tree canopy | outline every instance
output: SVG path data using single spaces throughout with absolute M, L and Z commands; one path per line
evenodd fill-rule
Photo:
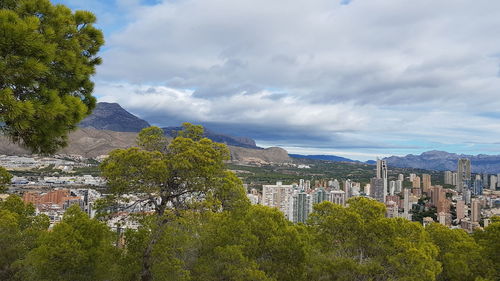
M 138 140 L 139 147 L 115 150 L 109 156 L 101 165 L 102 175 L 106 178 L 109 190 L 108 205 L 115 205 L 121 202 L 127 202 L 131 194 L 137 196 L 133 204 L 146 204 L 154 207 L 155 218 L 156 222 L 152 227 L 154 234 L 150 239 L 147 246 L 144 250 L 141 280 L 152 280 L 152 252 L 167 223 L 187 210 L 199 208 L 219 208 L 212 205 L 218 202 L 222 204 L 225 198 L 216 199 L 218 195 L 228 197 L 227 191 L 218 191 L 220 187 L 231 188 L 237 188 L 237 184 L 241 185 L 241 181 L 236 181 L 234 176 L 226 171 L 224 160 L 229 159 L 229 151 L 226 146 L 202 137 L 203 131 L 201 126 L 184 123 L 184 130 L 164 148 L 163 132 L 157 126 L 144 129 L 139 133 Z
M 54 5 L 48 0 L 11 0 L 0 2 L 0 74 L 0 122 L 2 131 L 14 141 L 19 143 L 36 153 L 52 153 L 67 143 L 67 135 L 94 108 L 96 100 L 92 95 L 93 85 L 90 78 L 95 72 L 95 66 L 102 62 L 97 53 L 104 42 L 102 32 L 94 27 L 96 19 L 92 13 L 85 11 L 73 12 L 64 5 Z
M 2 193 L 6 191 L 6 185 L 9 184 L 12 178 L 12 175 L 4 168 L 0 166 L 0 193 Z

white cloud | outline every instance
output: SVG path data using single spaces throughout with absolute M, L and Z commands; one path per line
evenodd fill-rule
M 498 96 L 500 41 L 496 31 L 500 28 L 500 2 L 483 0 L 401 1 L 375 0 L 356 1 L 341 6 L 339 1 L 323 0 L 272 1 L 262 0 L 184 0 L 163 2 L 153 6 L 142 6 L 129 10 L 130 23 L 107 39 L 108 49 L 103 53 L 104 63 L 98 70 L 96 93 L 102 96 L 101 100 L 117 101 L 154 123 L 166 125 L 185 120 L 230 127 L 240 124 L 260 138 L 281 136 L 276 142 L 288 141 L 287 145 L 345 147 L 350 143 L 354 147 L 390 147 L 409 146 L 422 142 L 455 145 L 471 142 L 491 143 L 500 132 L 500 127 L 493 119 L 477 115 L 483 111 L 494 112 L 500 107 Z M 123 0 L 119 3 L 133 2 L 135 8 L 138 1 Z

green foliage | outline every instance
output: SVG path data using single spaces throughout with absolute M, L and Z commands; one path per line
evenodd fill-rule
M 303 280 L 306 264 L 305 246 L 298 231 L 293 224 L 286 220 L 280 211 L 262 206 L 251 206 L 246 212 L 240 213 L 230 212 L 219 214 L 213 217 L 211 223 L 204 229 L 200 251 L 203 258 L 194 271 L 198 277 L 193 280 L 202 280 L 206 276 L 212 276 L 208 280 L 218 280 L 217 276 L 224 274 L 222 265 L 218 272 L 216 268 L 209 268 L 215 264 L 221 263 L 226 264 L 225 260 L 229 256 L 237 256 L 235 263 L 241 263 L 243 270 L 249 272 L 260 279 L 255 280 Z M 240 280 L 236 278 L 226 280 Z
M 95 66 L 101 63 L 101 59 L 96 56 L 104 42 L 102 33 L 92 25 L 97 21 L 92 13 L 84 11 L 73 12 L 63 5 L 52 5 L 49 0 L 12 0 L 0 2 L 0 33 L 2 37 L 0 45 L 0 101 L 0 120 L 3 124 L 2 130 L 14 141 L 18 142 L 36 153 L 52 153 L 67 143 L 67 133 L 75 127 L 95 106 L 95 99 L 92 95 L 93 85 L 89 78 L 95 73 Z
M 492 223 L 487 227 L 483 230 L 477 230 L 474 234 L 474 238 L 478 245 L 479 244 L 482 250 L 483 255 L 488 261 L 494 271 L 494 276 L 493 280 L 500 280 L 500 221 L 498 216 L 492 218 Z
M 186 122 L 182 124 L 183 128 L 183 130 L 177 133 L 179 137 L 187 138 L 191 139 L 195 141 L 199 141 L 203 136 L 204 130 L 202 126 L 200 125 L 194 125 Z
M 5 168 L 1 167 L 0 168 L 0 193 L 3 193 L 7 191 L 6 185 L 10 183 L 12 178 L 12 176 Z
M 438 252 L 421 225 L 402 219 L 389 219 L 384 217 L 385 208 L 381 203 L 365 198 L 354 198 L 349 201 L 349 207 L 343 207 L 326 201 L 315 206 L 315 211 L 310 217 L 312 244 L 309 254 L 312 265 L 309 270 L 308 275 L 310 280 L 435 280 L 436 275 L 441 271 L 440 265 L 435 259 Z
M 43 231 L 47 229 L 49 225 L 49 219 L 46 215 L 35 216 L 35 211 L 33 205 L 24 203 L 18 196 L 10 195 L 4 202 L 0 202 L 0 254 L 0 280 L 14 280 L 15 275 L 19 270 L 19 266 L 15 264 L 18 260 L 23 259 L 28 252 L 36 246 L 36 241 Z
M 225 169 L 224 160 L 229 159 L 229 151 L 225 145 L 213 142 L 206 138 L 202 138 L 203 131 L 202 127 L 184 123 L 184 129 L 166 148 L 162 149 L 163 136 L 158 128 L 148 128 L 142 131 L 138 139 L 141 148 L 132 148 L 112 151 L 105 161 L 101 164 L 102 174 L 107 180 L 109 192 L 106 205 L 115 206 L 120 202 L 127 202 L 129 194 L 135 194 L 139 199 L 134 203 L 146 203 L 154 206 L 156 216 L 153 224 L 150 228 L 151 236 L 146 239 L 146 246 L 143 250 L 141 280 L 153 280 L 154 260 L 152 255 L 156 245 L 161 242 L 161 235 L 165 232 L 169 222 L 174 220 L 187 210 L 220 210 L 224 208 L 231 208 L 242 207 L 248 204 L 241 182 L 233 175 Z M 183 278 L 177 274 L 177 278 Z
M 78 206 L 73 205 L 66 212 L 63 221 L 55 226 L 53 230 L 42 235 L 39 242 L 39 246 L 32 250 L 22 262 L 23 268 L 19 275 L 24 280 L 110 280 L 115 276 L 114 260 L 117 254 L 119 255 L 118 249 L 114 248 L 112 244 L 113 236 L 110 230 L 106 225 L 95 220 L 89 219 L 87 215 L 80 210 Z
M 156 126 L 152 126 L 141 130 L 138 135 L 136 142 L 138 146 L 144 150 L 149 151 L 163 151 L 166 149 L 168 142 L 166 138 L 162 129 Z
M 433 223 L 425 227 L 434 243 L 439 249 L 438 261 L 442 262 L 443 268 L 442 273 L 438 276 L 438 280 L 473 280 L 478 277 L 487 278 L 491 273 L 490 266 L 483 256 L 480 246 L 464 230 L 458 229 L 450 229 L 440 224 Z

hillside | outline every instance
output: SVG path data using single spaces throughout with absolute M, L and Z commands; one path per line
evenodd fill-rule
M 114 149 L 132 147 L 135 143 L 137 133 L 127 132 L 119 132 L 104 130 L 98 130 L 90 128 L 81 128 L 69 134 L 69 146 L 57 152 L 60 154 L 71 154 L 80 155 L 89 158 L 93 158 L 98 156 L 107 154 Z M 280 163 L 287 163 L 292 161 L 286 150 L 279 148 L 256 149 L 246 148 L 228 145 L 231 152 L 231 157 L 233 162 L 246 164 L 250 163 L 257 164 Z M 0 154 L 9 155 L 21 155 L 30 154 L 27 150 L 15 144 L 12 144 L 5 136 L 0 136 Z

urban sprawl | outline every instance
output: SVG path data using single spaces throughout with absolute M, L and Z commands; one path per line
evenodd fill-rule
M 481 227 L 486 227 L 490 222 L 489 218 L 500 214 L 500 191 L 495 190 L 500 186 L 500 174 L 471 174 L 471 162 L 467 159 L 458 159 L 457 170 L 444 172 L 444 186 L 433 185 L 429 174 L 399 174 L 392 177 L 388 176 L 388 167 L 385 160 L 377 160 L 375 176 L 366 185 L 348 179 L 340 182 L 336 179 L 304 180 L 290 184 L 277 183 L 273 185 L 262 185 L 262 189 L 252 188 L 247 195 L 252 204 L 258 204 L 278 208 L 293 223 L 305 223 L 315 204 L 326 201 L 346 206 L 350 197 L 361 196 L 368 197 L 386 204 L 386 217 L 401 217 L 411 220 L 419 221 L 425 225 L 435 222 L 454 228 L 461 228 L 469 232 Z M 106 182 L 102 177 L 87 175 L 52 175 L 36 177 L 14 176 L 10 186 L 10 192 L 20 194 L 24 201 L 34 204 L 37 214 L 45 214 L 49 216 L 52 226 L 60 221 L 66 209 L 76 204 L 91 217 L 96 215 L 95 205 L 97 200 L 104 197 Z M 75 156 L 54 158 L 37 158 L 10 156 L 0 156 L 0 164 L 11 170 L 27 170 L 51 165 L 63 171 L 70 171 L 76 167 L 89 166 L 82 159 Z M 128 215 L 132 213 L 146 213 L 153 212 L 152 208 L 146 204 L 129 204 L 137 198 L 130 193 L 127 203 L 123 202 L 122 212 L 116 213 L 108 223 L 111 228 L 138 228 L 137 222 L 130 220 Z

